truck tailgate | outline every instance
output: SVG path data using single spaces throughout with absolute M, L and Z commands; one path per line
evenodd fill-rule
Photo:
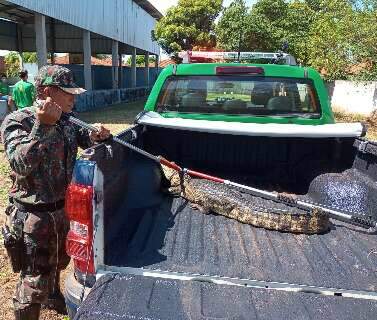
M 191 208 L 189 203 L 179 197 L 175 199 L 167 197 L 160 207 L 134 211 L 120 208 L 131 233 L 126 228 L 121 228 L 122 233 L 110 246 L 107 251 L 106 266 L 113 266 L 151 269 L 190 274 L 197 274 L 244 279 L 249 279 L 342 289 L 347 289 L 373 291 L 377 291 L 377 237 L 355 227 L 336 222 L 328 234 L 307 236 L 266 230 L 249 226 L 221 216 L 203 214 Z M 121 237 L 127 235 L 127 240 Z
M 374 319 L 377 312 L 377 301 L 328 296 L 315 295 L 307 293 L 296 293 L 237 286 L 219 285 L 194 281 L 184 281 L 129 275 L 107 274 L 96 283 L 91 292 L 78 311 L 75 320 L 81 320 L 158 319 L 196 319 L 246 319 L 250 320 L 277 319 L 303 320 L 310 319 L 322 320 L 341 319 Z

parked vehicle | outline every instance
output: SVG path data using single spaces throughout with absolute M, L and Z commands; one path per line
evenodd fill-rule
M 374 319 L 377 311 L 376 292 L 377 237 L 356 226 L 334 220 L 328 233 L 316 235 L 291 234 L 256 228 L 219 215 L 199 213 L 183 199 L 165 194 L 162 187 L 164 179 L 157 163 L 113 141 L 85 150 L 76 165 L 72 182 L 67 193 L 66 206 L 71 225 L 66 247 L 74 263 L 74 271 L 66 280 L 65 295 L 71 318 L 82 320 L 95 319 Z M 239 63 L 191 63 L 168 67 L 161 72 L 143 111 L 136 120 L 136 125 L 118 136 L 124 140 L 155 155 L 160 155 L 183 166 L 261 189 L 292 194 L 307 201 L 365 217 L 377 218 L 377 144 L 364 139 L 365 127 L 361 124 L 335 124 L 325 86 L 316 70 L 290 65 Z

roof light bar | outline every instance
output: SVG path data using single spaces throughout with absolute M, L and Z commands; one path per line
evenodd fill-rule
M 183 63 L 187 63 L 220 62 L 252 60 L 256 60 L 263 59 L 271 61 L 284 61 L 285 64 L 292 65 L 297 65 L 295 58 L 291 55 L 286 53 L 280 52 L 275 53 L 271 52 L 241 52 L 240 54 L 237 52 L 224 52 L 212 51 L 214 52 L 206 51 L 189 51 L 185 52 L 180 52 L 179 57 L 183 59 Z

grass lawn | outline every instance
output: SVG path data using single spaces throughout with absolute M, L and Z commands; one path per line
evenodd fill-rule
M 7 199 L 8 189 L 10 186 L 10 182 L 11 182 L 9 177 L 10 169 L 7 161 L 5 157 L 4 147 L 1 143 L 0 146 L 0 209 L 5 206 Z M 0 211 L 0 215 L 2 214 Z
M 337 122 L 342 122 L 346 123 L 351 122 L 366 122 L 368 126 L 368 131 L 367 138 L 370 140 L 377 141 L 377 119 L 376 114 L 372 117 L 368 119 L 368 118 L 362 115 L 356 114 L 352 114 L 341 112 L 334 111 L 334 115 L 335 117 Z
M 113 134 L 116 134 L 122 131 L 132 124 L 136 116 L 144 109 L 145 100 L 126 104 L 113 105 L 115 106 L 89 112 L 80 113 L 79 116 L 80 119 L 89 123 L 101 123 L 109 129 L 110 129 Z

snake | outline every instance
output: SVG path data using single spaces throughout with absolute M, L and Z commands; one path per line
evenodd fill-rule
M 186 174 L 181 174 L 174 170 L 162 165 L 162 170 L 166 179 L 171 184 L 167 191 L 171 194 L 178 195 L 190 202 L 192 208 L 199 210 L 201 213 L 206 214 L 214 213 L 237 221 L 242 223 L 269 230 L 299 234 L 319 234 L 327 232 L 330 227 L 330 222 L 329 215 L 318 208 L 315 208 L 310 211 L 297 210 L 294 206 L 287 205 L 285 209 L 274 208 L 273 204 L 268 207 L 260 205 L 261 201 L 252 196 L 247 197 L 242 193 L 237 190 L 233 189 L 222 183 L 212 181 L 203 179 L 194 178 Z M 264 202 L 274 202 L 269 199 Z

